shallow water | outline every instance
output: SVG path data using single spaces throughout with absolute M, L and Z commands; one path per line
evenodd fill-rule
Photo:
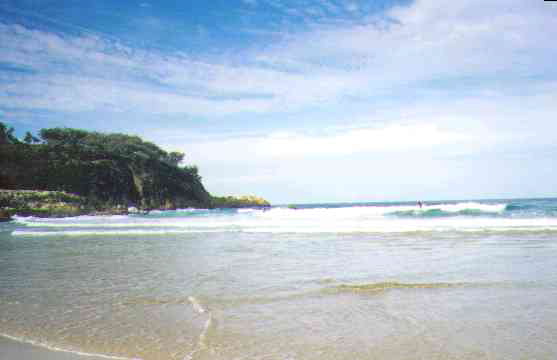
M 557 355 L 557 272 L 557 203 L 556 199 L 434 203 L 420 209 L 413 204 L 307 205 L 293 209 L 278 207 L 268 210 L 184 210 L 172 212 L 156 212 L 143 216 L 84 217 L 65 219 L 20 218 L 0 227 L 0 334 L 54 348 L 129 358 L 161 359 L 554 359 Z

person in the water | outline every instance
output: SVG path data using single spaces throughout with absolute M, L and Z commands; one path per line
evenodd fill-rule
M 422 209 L 423 203 L 421 201 L 418 201 L 417 203 L 420 209 L 421 207 Z

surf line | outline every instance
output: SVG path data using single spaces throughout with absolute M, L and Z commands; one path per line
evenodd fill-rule
M 189 296 L 188 300 L 191 304 L 195 312 L 199 314 L 207 314 L 207 319 L 201 332 L 199 336 L 196 348 L 189 354 L 183 360 L 193 360 L 195 355 L 199 352 L 205 351 L 208 347 L 206 343 L 206 338 L 210 329 L 214 324 L 212 313 L 202 306 L 197 299 L 193 296 Z
M 16 342 L 27 344 L 33 346 L 44 348 L 48 350 L 53 351 L 71 353 L 82 356 L 89 357 L 93 357 L 109 359 L 122 360 L 143 360 L 139 358 L 131 358 L 109 355 L 85 352 L 67 349 L 61 348 L 41 342 L 19 337 L 9 335 L 4 333 L 0 333 L 0 336 Z

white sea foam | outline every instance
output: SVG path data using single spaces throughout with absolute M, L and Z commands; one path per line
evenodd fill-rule
M 152 210 L 147 213 L 147 215 L 165 214 L 170 212 L 183 213 L 204 213 L 212 211 L 212 210 L 207 209 L 187 208 L 178 208 L 180 209 L 170 210 Z
M 187 212 L 182 216 L 147 216 L 116 216 L 100 217 L 88 216 L 58 219 L 26 218 L 17 218 L 18 227 L 12 234 L 16 236 L 30 236 L 143 235 L 155 235 L 218 232 L 321 233 L 385 233 L 463 231 L 467 232 L 480 231 L 521 231 L 557 231 L 557 217 L 545 217 L 515 218 L 500 215 L 505 211 L 506 204 L 485 204 L 474 202 L 465 202 L 450 204 L 426 205 L 422 208 L 412 205 L 382 206 L 362 206 L 327 208 L 328 207 L 302 209 L 274 208 L 267 211 L 252 210 L 225 212 L 202 210 L 207 212 L 207 216 L 190 216 Z M 456 215 L 436 217 L 427 216 L 429 210 L 437 210 Z M 463 210 L 480 211 L 480 216 L 460 216 Z M 391 216 L 407 213 L 413 216 Z
M 55 231 L 44 231 L 22 230 L 16 230 L 12 232 L 12 236 L 82 236 L 125 235 L 157 235 L 176 234 L 199 233 L 205 233 L 220 232 L 223 230 L 215 229 L 203 229 L 181 230 L 176 229 L 158 230 L 152 230 L 132 229 L 130 230 L 117 230 L 113 231 L 101 230 L 89 230 L 85 231 L 77 230 Z
M 110 221 L 123 220 L 131 217 L 127 215 L 84 215 L 72 217 L 56 218 L 48 218 L 29 216 L 22 216 L 16 215 L 12 218 L 17 222 L 22 223 L 26 223 L 35 221 L 48 222 L 59 223 L 81 221 L 98 221 L 96 222 L 105 221 Z
M 430 210 L 438 210 L 449 213 L 457 213 L 464 210 L 477 210 L 486 213 L 502 213 L 508 204 L 486 204 L 474 202 L 462 202 L 464 203 L 446 204 L 424 204 L 421 208 L 415 205 L 376 206 L 327 207 L 307 208 L 274 208 L 269 211 L 257 213 L 257 215 L 264 218 L 287 218 L 294 217 L 311 218 L 315 217 L 323 219 L 330 218 L 376 217 L 382 217 L 386 215 L 399 212 L 414 211 L 425 213 Z
M 47 343 L 24 338 L 10 335 L 2 333 L 0 333 L 0 336 L 18 342 L 28 344 L 34 346 L 41 347 L 53 351 L 72 353 L 78 355 L 83 356 L 103 358 L 107 359 L 128 360 L 142 360 L 139 358 L 132 358 L 117 356 L 101 354 L 91 353 L 61 348 Z
M 192 296 L 189 296 L 188 299 L 192 305 L 192 306 L 196 312 L 201 313 L 199 314 L 207 312 L 206 311 L 200 304 L 196 298 Z
M 505 219 L 497 219 L 490 221 L 449 221 L 435 219 L 437 220 L 421 221 L 406 220 L 402 221 L 348 222 L 331 224 L 313 223 L 300 223 L 296 224 L 288 223 L 262 223 L 257 226 L 235 227 L 226 227 L 152 230 L 146 229 L 110 230 L 97 229 L 85 230 L 42 231 L 30 229 L 12 231 L 12 236 L 123 236 L 142 235 L 149 236 L 177 234 L 226 232 L 269 233 L 395 233 L 418 232 L 484 232 L 488 231 L 499 232 L 526 232 L 557 231 L 557 220 L 551 219 L 520 219 L 509 221 Z
M 200 314 L 207 314 L 207 319 L 204 324 L 204 326 L 198 338 L 197 347 L 189 354 L 183 360 L 193 360 L 196 354 L 201 352 L 207 350 L 208 346 L 207 347 L 206 339 L 210 330 L 213 325 L 213 317 L 211 312 L 204 308 L 194 296 L 189 296 L 188 299 L 192 305 L 193 309 Z
M 248 208 L 241 208 L 236 211 L 239 213 L 251 213 L 261 211 L 260 209 Z

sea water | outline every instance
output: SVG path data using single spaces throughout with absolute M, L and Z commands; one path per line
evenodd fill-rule
M 420 207 L 413 203 L 332 204 L 277 206 L 270 209 L 209 210 L 187 209 L 138 215 L 47 219 L 18 217 L 14 222 L 0 225 L 0 335 L 48 348 L 118 358 L 155 359 L 543 359 L 557 359 L 557 200 L 553 199 L 524 200 L 454 201 L 427 203 Z

